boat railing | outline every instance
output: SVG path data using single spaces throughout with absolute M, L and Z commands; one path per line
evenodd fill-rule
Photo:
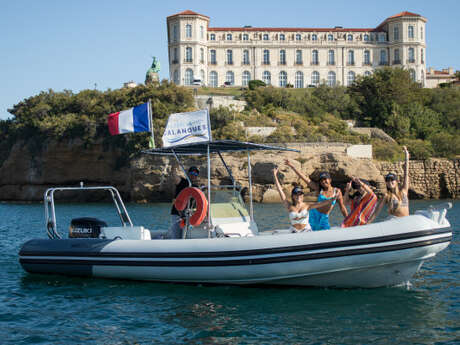
M 133 224 L 126 209 L 118 190 L 112 186 L 105 186 L 85 187 L 81 181 L 79 187 L 56 187 L 47 189 L 44 194 L 44 198 L 46 227 L 47 234 L 50 239 L 61 239 L 62 237 L 57 230 L 57 226 L 54 196 L 56 192 L 69 191 L 87 191 L 104 190 L 109 192 L 111 196 L 123 227 L 129 226 L 133 228 Z

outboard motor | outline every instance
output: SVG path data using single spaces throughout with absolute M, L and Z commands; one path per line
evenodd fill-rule
M 100 233 L 101 231 L 101 227 L 107 227 L 106 222 L 95 218 L 87 217 L 78 218 L 72 219 L 69 229 L 69 238 L 99 238 Z

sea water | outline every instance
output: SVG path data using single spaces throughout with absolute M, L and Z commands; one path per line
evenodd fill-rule
M 18 252 L 22 243 L 33 238 L 46 238 L 43 204 L 0 204 L 0 247 L 1 251 L 0 292 L 0 344 L 460 344 L 460 202 L 454 200 L 454 208 L 449 211 L 447 217 L 454 231 L 453 240 L 448 248 L 426 262 L 407 286 L 372 289 L 337 289 L 263 286 L 249 287 L 159 283 L 89 278 L 76 278 L 53 275 L 32 275 L 23 271 L 18 261 Z M 115 225 L 118 220 L 116 212 L 110 204 L 75 204 L 71 205 L 57 205 L 58 225 L 62 232 L 67 231 L 71 218 L 86 216 L 97 217 Z M 168 228 L 170 204 L 128 204 L 127 208 L 134 223 L 155 230 Z M 255 217 L 261 230 L 287 227 L 287 213 L 280 204 L 255 204 Z M 411 201 L 411 211 L 438 204 L 445 201 Z M 337 206 L 331 216 L 332 224 L 338 224 L 342 219 Z

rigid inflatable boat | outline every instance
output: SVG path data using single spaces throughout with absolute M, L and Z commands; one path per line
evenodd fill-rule
M 292 233 L 286 229 L 274 229 L 269 231 L 259 232 L 253 217 L 251 186 L 251 168 L 249 152 L 255 150 L 290 150 L 286 148 L 231 141 L 217 141 L 180 146 L 170 149 L 155 149 L 145 152 L 151 154 L 173 155 L 180 163 L 179 156 L 202 154 L 208 157 L 208 185 L 203 191 L 207 201 L 203 200 L 200 207 L 205 209 L 204 221 L 198 224 L 189 220 L 198 212 L 186 207 L 184 223 L 184 235 L 182 239 L 165 239 L 166 231 L 134 226 L 118 192 L 114 187 L 68 187 L 50 188 L 44 195 L 46 225 L 49 239 L 33 239 L 23 245 L 19 254 L 19 261 L 27 272 L 166 282 L 226 284 L 264 284 L 333 287 L 375 287 L 396 285 L 405 283 L 419 270 L 424 261 L 433 257 L 448 246 L 452 238 L 452 231 L 445 215 L 452 204 L 447 203 L 438 207 L 420 211 L 407 217 L 390 219 L 377 223 L 349 228 L 334 228 L 324 231 Z M 121 226 L 109 226 L 102 220 L 91 218 L 81 218 L 72 220 L 67 239 L 58 231 L 55 212 L 54 193 L 66 190 L 88 192 L 96 190 L 105 190 L 111 195 L 120 218 Z M 243 201 L 239 189 L 222 157 L 221 152 L 233 152 L 244 151 L 248 153 L 249 211 Z M 233 183 L 227 186 L 211 186 L 210 181 L 210 156 L 214 153 L 219 154 Z

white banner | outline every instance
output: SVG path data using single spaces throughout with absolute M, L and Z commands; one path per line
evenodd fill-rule
M 207 109 L 203 109 L 195 112 L 177 113 L 170 115 L 166 125 L 165 131 L 162 138 L 164 148 L 190 143 L 199 142 L 207 142 L 212 140 L 211 133 L 209 114 Z

